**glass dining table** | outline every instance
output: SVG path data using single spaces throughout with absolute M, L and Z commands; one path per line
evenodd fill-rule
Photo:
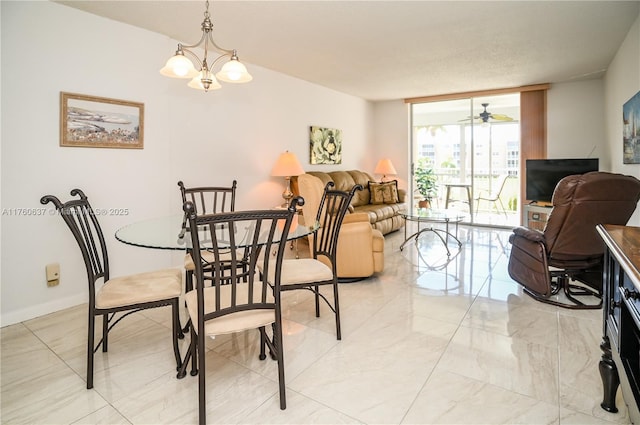
M 118 241 L 130 245 L 139 247 L 170 250 L 191 250 L 191 240 L 187 223 L 183 214 L 176 215 L 166 216 L 140 221 L 124 226 L 116 231 L 115 236 Z M 298 225 L 297 216 L 295 216 L 286 240 L 291 241 L 304 237 L 318 230 L 318 223 L 308 226 Z M 252 228 L 240 224 L 233 229 L 236 240 L 251 240 Z M 206 229 L 199 229 L 201 249 L 211 248 L 211 242 Z M 221 227 L 215 230 L 223 235 L 229 235 L 229 228 Z

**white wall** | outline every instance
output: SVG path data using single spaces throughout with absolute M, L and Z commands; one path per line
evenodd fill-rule
M 623 164 L 622 153 L 622 142 L 623 138 L 622 127 L 622 105 L 640 91 L 640 14 L 624 40 L 610 65 L 604 78 L 605 96 L 604 102 L 605 108 L 605 120 L 606 138 L 608 145 L 609 155 L 611 159 L 611 171 L 634 176 L 640 178 L 640 164 Z M 640 227 L 640 204 L 628 224 Z
M 248 64 L 255 81 L 245 85 L 224 84 L 222 89 L 207 94 L 186 87 L 185 81 L 162 77 L 157 71 L 175 50 L 176 40 L 47 1 L 0 1 L 2 55 L 1 144 L 1 233 L 1 321 L 3 326 L 87 301 L 87 282 L 80 254 L 72 236 L 60 218 L 49 214 L 51 207 L 41 216 L 10 215 L 11 208 L 29 208 L 39 212 L 41 195 L 54 194 L 66 200 L 72 187 L 81 187 L 96 208 L 129 208 L 129 216 L 101 216 L 101 223 L 108 242 L 113 275 L 181 264 L 181 254 L 126 246 L 116 241 L 112 235 L 119 227 L 135 221 L 180 212 L 177 181 L 183 179 L 187 185 L 230 183 L 233 178 L 238 180 L 237 208 L 270 207 L 281 202 L 284 179 L 270 177 L 270 170 L 279 153 L 287 149 L 297 154 L 305 169 L 344 169 L 361 168 L 372 170 L 374 159 L 368 157 L 372 134 L 373 107 L 369 102 Z M 143 150 L 59 148 L 59 93 L 63 91 L 136 101 L 145 103 L 144 129 L 145 145 Z M 308 126 L 321 125 L 344 130 L 343 164 L 337 166 L 308 166 Z M 52 261 L 61 263 L 61 284 L 53 288 L 46 287 L 44 266 Z
M 409 140 L 409 106 L 401 100 L 376 102 L 374 108 L 375 137 L 373 141 L 373 150 L 377 155 L 372 163 L 373 168 L 378 160 L 384 158 L 390 158 L 397 171 L 398 175 L 393 177 L 398 180 L 399 186 L 404 189 L 408 188 L 409 165 L 410 161 Z
M 552 158 L 599 158 L 601 170 L 609 170 L 609 154 L 605 137 L 604 120 L 604 86 L 601 78 L 577 82 L 552 84 L 547 93 L 547 157 Z

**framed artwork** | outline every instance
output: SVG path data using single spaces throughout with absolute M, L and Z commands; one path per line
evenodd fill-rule
M 310 164 L 342 164 L 342 131 L 338 129 L 334 129 L 315 126 L 310 126 Z
M 88 147 L 111 148 L 143 149 L 143 138 L 144 104 L 136 102 L 70 93 L 60 92 L 60 146 L 67 147 Z
M 640 164 L 640 92 L 639 92 L 623 105 L 623 164 Z

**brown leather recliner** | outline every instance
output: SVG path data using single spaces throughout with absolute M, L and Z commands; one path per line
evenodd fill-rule
M 581 175 L 574 175 L 563 178 L 556 186 L 552 200 L 553 207 L 543 231 L 521 227 L 515 228 L 509 240 L 512 246 L 508 267 L 509 275 L 524 287 L 525 291 L 539 301 L 563 307 L 578 309 L 601 308 L 602 267 L 604 244 L 596 232 L 596 224 L 625 225 L 633 213 L 640 199 L 640 181 L 635 177 L 605 172 L 591 172 Z M 593 304 L 574 298 L 583 295 L 594 296 L 601 299 Z M 563 288 L 568 303 L 557 301 L 549 297 L 557 294 Z M 571 280 L 581 282 L 585 285 L 570 284 Z

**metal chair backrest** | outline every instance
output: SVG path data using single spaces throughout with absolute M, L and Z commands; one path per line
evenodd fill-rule
M 201 240 L 206 240 L 208 248 L 215 260 L 208 262 L 201 255 L 201 249 L 193 249 L 192 254 L 195 265 L 196 290 L 198 295 L 198 332 L 203 331 L 204 322 L 214 318 L 242 311 L 257 309 L 275 308 L 274 293 L 268 284 L 261 282 L 257 264 L 262 264 L 263 276 L 268 276 L 269 268 L 275 268 L 274 290 L 278 290 L 280 283 L 281 267 L 287 245 L 286 240 L 297 205 L 301 198 L 294 198 L 289 209 L 258 210 L 198 215 L 193 202 L 187 201 L 183 207 L 190 229 L 201 229 L 190 233 L 192 247 L 202 247 Z M 211 281 L 211 286 L 215 288 L 215 305 L 212 311 L 204 315 L 204 286 L 209 287 L 199 282 Z M 225 297 L 220 297 L 223 291 L 230 294 L 229 303 L 224 302 Z
M 490 197 L 497 200 L 500 196 L 500 195 L 504 188 L 507 180 L 510 176 L 509 174 L 503 174 L 498 177 L 497 184 L 494 188 Z
M 233 180 L 231 187 L 200 187 L 186 188 L 181 180 L 178 183 L 182 197 L 183 204 L 188 201 L 192 202 L 196 210 L 196 214 L 200 215 L 234 211 L 235 209 L 235 198 L 237 181 Z
M 54 204 L 58 212 L 68 226 L 77 242 L 81 251 L 86 268 L 89 287 L 90 305 L 95 306 L 96 283 L 98 280 L 109 281 L 109 260 L 105 240 L 96 216 L 85 194 L 79 189 L 73 189 L 70 193 L 72 197 L 78 195 L 80 199 L 73 199 L 63 203 L 54 195 L 46 195 L 41 198 L 41 204 L 45 205 L 50 202 Z
M 344 217 L 347 212 L 352 199 L 357 190 L 363 190 L 362 185 L 356 185 L 348 192 L 331 189 L 335 184 L 332 182 L 328 182 L 325 187 L 323 195 L 316 216 L 316 221 L 319 225 L 319 229 L 313 239 L 313 257 L 317 259 L 319 256 L 324 257 L 330 262 L 334 275 L 336 274 L 336 258 L 338 239 L 339 233 Z

